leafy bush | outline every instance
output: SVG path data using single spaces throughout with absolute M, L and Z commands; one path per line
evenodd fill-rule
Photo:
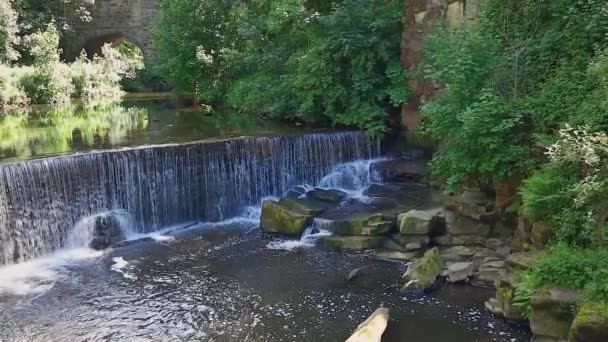
M 123 79 L 134 77 L 136 65 L 129 59 L 108 44 L 102 46 L 102 56 L 94 56 L 92 60 L 88 59 L 84 52 L 74 63 L 70 65 L 72 81 L 75 87 L 74 97 L 81 98 L 87 100 L 96 100 L 117 98 L 123 94 L 120 83 Z
M 586 246 L 600 246 L 608 243 L 608 224 L 606 220 L 608 215 L 606 209 L 608 205 L 608 137 L 604 132 L 590 133 L 588 129 L 575 129 L 567 125 L 560 132 L 558 141 L 548 148 L 547 154 L 551 160 L 546 165 L 525 182 L 522 190 L 524 202 L 525 214 L 534 220 L 541 220 L 549 223 L 555 228 L 556 240 Z
M 554 133 L 566 122 L 576 125 L 587 125 L 593 130 L 608 128 L 605 72 L 607 63 L 605 54 L 596 48 L 606 44 L 608 29 L 608 4 L 603 0 L 576 1 L 489 0 L 484 3 L 479 19 L 455 28 L 440 25 L 435 33 L 427 37 L 424 69 L 427 77 L 442 86 L 438 96 L 427 101 L 422 108 L 423 120 L 422 130 L 437 140 L 440 146 L 434 160 L 434 172 L 448 180 L 452 188 L 473 183 L 487 185 L 514 174 L 527 174 L 545 161 L 541 148 L 555 141 Z M 468 124 L 474 128 L 464 132 Z M 494 105 L 488 103 L 491 94 Z
M 19 41 L 18 31 L 17 14 L 12 5 L 12 0 L 2 0 L 0 3 L 0 62 L 8 62 L 16 60 L 19 56 L 19 54 L 15 48 Z
M 164 15 L 155 32 L 155 44 L 160 53 L 160 69 L 164 75 L 175 83 L 178 90 L 195 93 L 210 103 L 222 101 L 240 110 L 282 118 L 339 125 L 349 125 L 362 128 L 373 134 L 379 134 L 386 130 L 388 114 L 397 112 L 399 107 L 409 96 L 399 59 L 400 47 L 402 1 L 395 0 L 346 0 L 329 2 L 296 0 L 256 0 L 247 2 L 221 1 L 196 2 L 180 0 L 164 0 L 161 5 Z
M 583 292 L 583 301 L 599 301 L 608 302 L 608 269 L 606 265 L 608 258 L 608 249 L 604 248 L 584 249 L 560 243 L 547 250 L 531 270 L 518 274 L 519 281 L 515 299 L 516 303 L 529 313 L 530 299 L 536 290 L 545 287 L 557 286 L 580 290 Z
M 20 85 L 19 75 L 24 74 L 23 68 L 18 68 L 10 67 L 0 64 L 0 111 L 4 111 L 13 108 L 27 105 L 29 102 L 27 95 L 23 90 Z
M 83 54 L 74 63 L 68 64 L 60 62 L 59 35 L 53 24 L 49 24 L 45 31 L 34 33 L 23 40 L 30 48 L 30 54 L 33 58 L 33 66 L 25 67 L 0 65 L 0 74 L 4 77 L 0 78 L 0 109 L 5 110 L 11 107 L 22 106 L 30 103 L 39 104 L 64 105 L 68 103 L 72 97 L 81 98 L 88 101 L 116 98 L 122 94 L 120 83 L 123 79 L 133 76 L 137 61 L 128 58 L 109 45 L 105 45 L 102 49 L 102 56 L 95 56 L 91 61 Z
M 234 49 L 236 45 L 234 18 L 237 8 L 238 1 L 224 0 L 194 1 L 185 0 L 161 0 L 158 6 L 163 13 L 153 33 L 153 42 L 158 53 L 157 68 L 162 75 L 173 82 L 177 91 L 194 95 L 197 102 L 199 96 L 210 103 L 219 99 L 230 77 L 230 71 L 227 67 L 227 58 L 229 51 Z
M 386 130 L 387 113 L 395 112 L 400 104 L 408 98 L 409 93 L 403 81 L 405 76 L 399 62 L 400 20 L 402 3 L 398 1 L 373 1 L 347 0 L 339 2 L 325 13 L 321 13 L 297 0 L 286 0 L 280 2 L 256 1 L 248 7 L 241 21 L 239 31 L 245 38 L 247 49 L 238 54 L 239 72 L 228 93 L 227 100 L 231 105 L 253 112 L 264 112 L 276 117 L 283 117 L 313 122 L 326 121 L 332 124 L 357 126 L 373 134 L 380 134 Z M 257 39 L 261 35 L 267 39 Z
M 68 66 L 61 63 L 52 63 L 54 64 L 38 67 L 30 68 L 20 77 L 20 85 L 33 105 L 34 104 L 50 104 L 55 106 L 67 104 L 69 102 L 74 89 L 70 76 L 70 70 Z

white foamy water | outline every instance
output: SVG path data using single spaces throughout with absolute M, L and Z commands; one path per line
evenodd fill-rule
M 115 257 L 111 260 L 115 263 L 111 266 L 111 270 L 116 272 L 122 274 L 124 278 L 131 280 L 137 280 L 137 277 L 126 270 L 124 269 L 128 269 L 129 263 L 122 257 Z
M 282 239 L 269 242 L 266 246 L 266 248 L 274 250 L 284 250 L 291 251 L 296 249 L 305 248 L 310 248 L 315 246 L 317 241 L 321 238 L 332 235 L 328 230 L 320 229 L 319 226 L 320 221 L 322 226 L 326 226 L 324 221 L 329 221 L 322 219 L 315 219 L 312 225 L 306 229 L 299 240 L 286 240 Z
M 344 191 L 352 197 L 364 197 L 361 192 L 373 183 L 378 183 L 381 181 L 381 177 L 375 172 L 371 171 L 371 165 L 376 162 L 383 160 L 381 157 L 377 159 L 359 160 L 353 162 L 345 163 L 336 166 L 328 175 L 324 176 L 318 184 L 319 187 L 328 189 L 332 188 Z
M 14 264 L 0 268 L 0 294 L 19 295 L 31 295 L 40 294 L 45 292 L 54 286 L 55 282 L 61 278 L 65 272 L 65 267 L 69 265 L 85 259 L 95 258 L 101 256 L 103 252 L 85 248 L 79 248 L 67 250 L 59 251 L 50 255 L 18 264 Z
M 97 218 L 101 216 L 111 216 L 117 221 L 124 236 L 128 237 L 136 234 L 139 229 L 133 216 L 125 210 L 113 210 L 85 217 L 78 221 L 71 230 L 68 235 L 67 246 L 69 248 L 77 248 L 88 247 L 89 244 L 94 237 L 94 232 Z

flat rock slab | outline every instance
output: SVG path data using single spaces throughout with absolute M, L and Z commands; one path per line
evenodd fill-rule
M 465 281 L 473 275 L 474 270 L 474 266 L 472 262 L 459 262 L 448 265 L 447 273 L 449 282 L 454 283 L 458 282 Z

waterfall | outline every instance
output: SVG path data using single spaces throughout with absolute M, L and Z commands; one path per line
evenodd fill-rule
M 379 142 L 360 132 L 336 132 L 277 137 L 248 137 L 177 144 L 154 145 L 107 151 L 101 151 L 0 165 L 0 264 L 14 263 L 51 252 L 68 244 L 69 230 L 84 217 L 112 210 L 125 210 L 133 217 L 140 232 L 149 232 L 171 224 L 194 221 L 214 221 L 234 216 L 244 207 L 257 204 L 265 196 L 280 195 L 296 184 L 315 184 L 337 164 L 349 161 L 377 157 L 380 152 Z

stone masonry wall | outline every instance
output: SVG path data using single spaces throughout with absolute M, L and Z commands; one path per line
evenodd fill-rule
M 157 8 L 158 0 L 96 0 L 93 5 L 87 7 L 91 14 L 92 21 L 83 21 L 73 17 L 70 21 L 75 33 L 76 40 L 70 43 L 65 52 L 68 59 L 76 57 L 84 47 L 89 50 L 97 50 L 104 43 L 125 39 L 134 43 L 141 49 L 146 59 L 155 55 L 151 42 L 151 28 L 159 13 Z

